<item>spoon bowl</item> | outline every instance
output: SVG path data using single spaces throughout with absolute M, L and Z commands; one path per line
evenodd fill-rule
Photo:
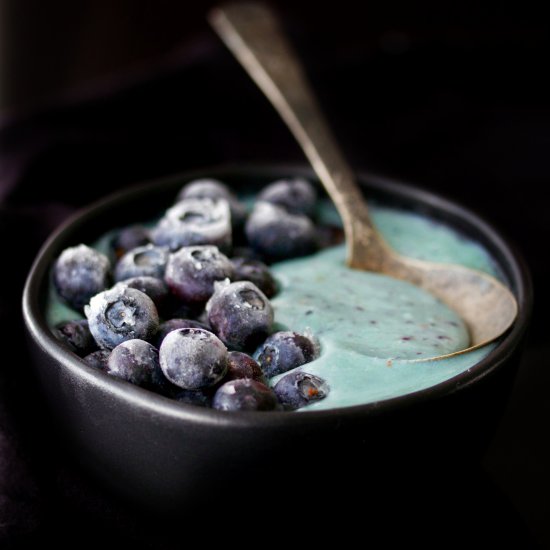
M 427 290 L 449 306 L 465 321 L 470 334 L 470 347 L 449 355 L 463 353 L 482 346 L 496 339 L 510 328 L 518 313 L 517 301 L 512 292 L 496 278 L 462 266 L 441 264 L 408 258 L 393 251 L 377 231 L 370 218 L 367 205 L 353 174 L 330 131 L 294 52 L 285 38 L 278 20 L 269 8 L 259 3 L 236 3 L 214 9 L 209 18 L 211 24 L 235 56 L 271 102 L 294 135 L 335 205 L 343 221 L 347 247 L 347 263 L 351 268 L 377 272 L 408 281 Z M 434 356 L 435 360 L 450 355 Z

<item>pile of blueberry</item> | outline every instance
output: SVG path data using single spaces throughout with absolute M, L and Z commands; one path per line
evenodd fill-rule
M 317 198 L 315 188 L 305 179 L 280 180 L 265 187 L 258 196 L 250 213 L 225 184 L 216 180 L 194 180 L 183 187 L 175 203 L 151 229 L 136 224 L 118 231 L 111 244 L 111 258 L 83 244 L 65 249 L 54 264 L 53 282 L 60 297 L 72 308 L 85 314 L 86 319 L 63 322 L 54 329 L 56 337 L 87 363 L 111 375 L 183 402 L 223 410 L 294 410 L 326 396 L 330 389 L 324 380 L 295 368 L 315 359 L 319 351 L 315 338 L 289 331 L 274 331 L 274 314 L 270 300 L 277 292 L 277 284 L 267 266 L 272 262 L 305 255 L 334 242 L 336 233 L 313 223 Z M 291 370 L 271 388 L 268 379 Z

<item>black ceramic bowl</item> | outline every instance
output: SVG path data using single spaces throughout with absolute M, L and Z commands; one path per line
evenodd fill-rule
M 77 214 L 56 232 L 42 248 L 29 275 L 23 298 L 24 315 L 38 377 L 68 442 L 80 461 L 112 490 L 141 505 L 174 511 L 214 491 L 249 498 L 267 484 L 283 500 L 296 489 L 303 499 L 341 493 L 345 487 L 368 488 L 370 496 L 398 489 L 406 480 L 417 479 L 422 487 L 455 478 L 457 471 L 475 463 L 501 415 L 518 362 L 520 346 L 531 308 L 531 288 L 528 274 L 520 258 L 492 228 L 468 210 L 423 190 L 378 177 L 364 176 L 359 178 L 367 196 L 392 205 L 399 205 L 439 219 L 483 244 L 496 260 L 519 302 L 519 316 L 510 331 L 503 337 L 494 351 L 468 371 L 433 387 L 401 397 L 370 404 L 334 410 L 297 413 L 232 413 L 200 408 L 176 402 L 108 376 L 83 364 L 55 340 L 46 324 L 44 312 L 50 266 L 62 249 L 80 242 L 91 242 L 113 226 L 149 219 L 170 205 L 182 183 L 200 176 L 216 177 L 238 188 L 256 188 L 280 177 L 298 173 L 312 177 L 311 172 L 305 168 L 256 166 L 213 169 L 181 175 L 135 187 L 110 196 Z

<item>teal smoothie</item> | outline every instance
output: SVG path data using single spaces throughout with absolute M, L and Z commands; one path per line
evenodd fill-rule
M 409 283 L 381 275 L 349 269 L 345 264 L 345 247 L 342 245 L 321 251 L 313 256 L 282 262 L 272 268 L 281 285 L 281 292 L 272 300 L 276 322 L 286 329 L 310 333 L 318 339 L 321 353 L 316 360 L 298 369 L 324 378 L 331 387 L 328 397 L 299 410 L 317 410 L 365 404 L 401 396 L 436 385 L 471 368 L 494 348 L 494 344 L 456 356 L 430 361 L 430 357 L 448 354 L 468 347 L 468 334 L 463 322 L 454 312 L 428 293 Z M 371 212 L 375 225 L 393 248 L 403 254 L 420 259 L 459 264 L 499 277 L 494 263 L 487 252 L 478 244 L 464 238 L 447 226 L 413 213 L 372 205 Z
M 469 345 L 468 332 L 461 319 L 445 305 L 425 291 L 409 283 L 382 275 L 349 269 L 345 264 L 345 245 L 338 245 L 302 258 L 280 262 L 270 267 L 281 288 L 272 300 L 277 330 L 292 330 L 313 336 L 319 344 L 319 358 L 297 369 L 325 378 L 331 389 L 325 399 L 309 405 L 298 411 L 308 411 L 361 405 L 401 396 L 433 386 L 468 370 L 489 353 L 497 344 L 491 344 L 470 352 L 437 360 L 431 358 L 462 350 Z M 493 260 L 484 248 L 441 223 L 411 212 L 373 205 L 370 210 L 375 224 L 390 245 L 401 254 L 420 259 L 463 265 L 500 277 Z M 46 312 L 49 326 L 80 316 L 62 304 L 51 286 Z M 323 204 L 319 214 L 321 221 L 339 224 L 339 217 L 331 205 Z M 113 230 L 92 245 L 106 253 Z M 284 374 L 271 380 L 272 385 Z

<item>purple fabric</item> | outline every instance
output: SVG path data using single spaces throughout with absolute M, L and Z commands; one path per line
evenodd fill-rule
M 0 362 L 0 545 L 54 544 L 60 548 L 122 542 L 132 548 L 179 548 L 183 541 L 139 516 L 96 485 L 63 450 L 50 425 L 26 358 L 20 309 L 20 298 L 25 276 L 41 243 L 70 213 L 111 191 L 136 182 L 192 168 L 236 161 L 302 161 L 302 156 L 287 131 L 239 67 L 212 37 L 203 37 L 195 47 L 161 69 L 126 80 L 111 81 L 33 113 L 4 120 L 0 130 L 0 230 L 2 249 L 0 296 L 0 331 L 4 356 Z M 295 37 L 329 117 L 353 165 L 410 180 L 464 202 L 498 225 L 521 247 L 532 268 L 536 282 L 547 283 L 550 277 L 546 255 L 538 246 L 549 233 L 548 208 L 539 191 L 550 179 L 550 165 L 546 159 L 550 141 L 549 89 L 537 70 L 547 62 L 544 44 L 524 40 L 528 34 L 492 34 L 497 43 L 485 41 L 482 33 L 467 34 L 471 41 L 446 41 L 433 34 L 428 42 L 403 41 L 395 34 L 377 44 L 355 44 L 354 54 L 342 47 L 332 59 L 326 42 L 318 53 L 308 42 L 308 34 Z M 549 373 L 540 363 L 548 346 L 541 319 L 544 305 L 539 306 L 528 351 L 506 419 L 490 452 L 488 465 L 467 485 L 441 494 L 440 533 L 453 529 L 452 514 L 464 509 L 484 541 L 521 543 L 525 549 L 544 537 L 535 476 L 519 468 L 527 462 L 545 464 L 540 471 L 540 486 L 549 488 L 548 452 L 537 445 L 547 407 L 541 398 L 539 387 L 548 387 Z M 545 283 L 538 286 L 538 303 L 550 306 Z M 473 534 L 472 524 L 461 526 L 465 539 Z M 517 489 L 522 483 L 533 484 L 532 492 Z M 511 87 L 511 79 L 524 84 Z

